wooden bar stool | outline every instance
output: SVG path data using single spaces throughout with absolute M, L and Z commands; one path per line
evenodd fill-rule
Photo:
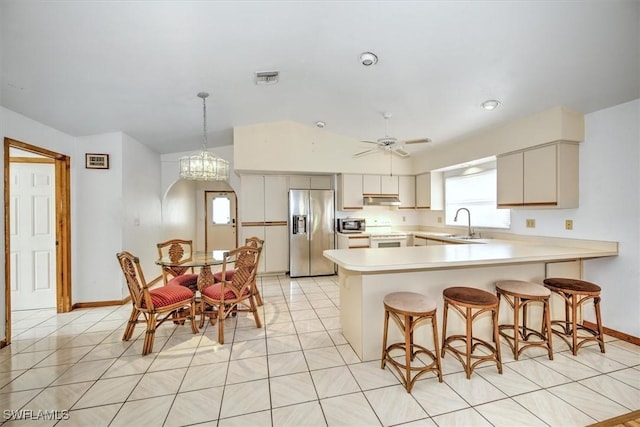
M 443 291 L 444 304 L 443 317 L 443 329 L 442 358 L 447 350 L 453 354 L 461 363 L 465 371 L 467 379 L 470 379 L 471 374 L 477 365 L 483 362 L 495 362 L 499 373 L 502 374 L 502 366 L 499 341 L 498 320 L 498 298 L 494 295 L 483 290 L 467 287 L 450 287 Z M 473 336 L 472 324 L 479 315 L 491 311 L 492 333 L 493 345 L 486 341 Z M 447 335 L 447 316 L 449 307 L 453 308 L 466 320 L 466 335 Z M 488 350 L 490 354 L 473 354 L 480 345 Z M 453 346 L 456 341 L 461 341 L 465 343 L 465 348 L 464 352 Z
M 601 289 L 598 285 L 588 282 L 576 279 L 560 278 L 548 278 L 543 281 L 548 289 L 563 298 L 565 305 L 565 316 L 564 320 L 555 320 L 551 321 L 552 327 L 552 332 L 560 337 L 568 345 L 571 350 L 573 355 L 576 355 L 579 348 L 586 343 L 592 341 L 598 342 L 601 352 L 605 354 L 604 337 L 602 327 L 600 305 L 600 295 Z M 596 329 L 577 323 L 578 311 L 584 303 L 593 299 L 596 318 Z M 587 334 L 580 334 L 579 331 L 585 332 Z M 560 326 L 555 328 L 552 326 Z
M 503 299 L 510 305 L 513 311 L 513 324 L 499 324 L 499 334 L 505 338 L 513 352 L 515 360 L 518 360 L 520 354 L 526 349 L 532 347 L 542 347 L 547 349 L 549 359 L 553 360 L 549 303 L 551 291 L 542 285 L 524 281 L 512 280 L 496 281 L 496 289 L 499 302 Z M 540 331 L 527 327 L 527 308 L 530 303 L 542 303 L 543 307 Z M 520 311 L 522 311 L 522 325 L 520 325 Z M 513 334 L 507 334 L 507 330 L 513 330 Z M 531 336 L 539 339 L 531 340 Z
M 383 301 L 385 310 L 381 368 L 385 368 L 387 361 L 397 371 L 408 393 L 410 393 L 415 381 L 426 372 L 437 372 L 439 382 L 443 382 L 440 356 L 438 346 L 437 322 L 436 317 L 436 302 L 424 295 L 412 292 L 395 292 L 385 296 Z M 426 320 L 431 320 L 435 353 L 420 345 L 415 344 L 413 334 L 418 325 Z M 387 345 L 389 317 L 393 319 L 404 334 L 404 341 Z M 432 360 L 430 364 L 420 367 L 410 365 L 417 354 L 424 354 Z M 391 356 L 391 352 L 396 349 L 404 351 L 405 357 L 404 364 L 396 360 Z M 411 378 L 412 370 L 416 374 Z

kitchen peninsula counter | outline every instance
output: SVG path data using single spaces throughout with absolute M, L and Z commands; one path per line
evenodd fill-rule
M 382 300 L 387 293 L 398 291 L 409 291 L 423 293 L 435 299 L 438 303 L 437 317 L 440 326 L 442 317 L 442 291 L 449 286 L 468 286 L 482 289 L 495 293 L 495 281 L 505 279 L 520 280 L 541 283 L 544 278 L 555 276 L 582 278 L 582 261 L 586 259 L 613 256 L 618 254 L 617 242 L 610 242 L 552 238 L 533 238 L 529 240 L 506 240 L 482 239 L 472 240 L 467 244 L 394 248 L 325 250 L 323 255 L 337 264 L 340 286 L 341 321 L 342 331 L 356 353 L 364 361 L 379 359 L 381 353 L 383 310 Z M 432 346 L 430 335 L 425 332 L 431 328 L 420 328 L 415 342 L 426 341 L 427 346 Z M 462 321 L 451 316 L 449 332 L 463 328 Z M 482 334 L 489 331 L 488 319 L 479 319 L 477 330 Z M 558 313 L 562 311 L 557 301 L 552 301 L 552 310 Z M 389 339 L 401 339 L 398 334 Z M 505 311 L 501 311 L 501 318 L 505 316 Z

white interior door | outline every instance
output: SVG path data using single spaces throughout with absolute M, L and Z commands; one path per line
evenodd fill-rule
M 25 163 L 10 163 L 10 243 L 11 251 L 10 258 L 12 310 L 20 310 L 56 307 L 56 288 L 55 271 L 56 265 L 55 236 L 55 181 L 53 164 Z
M 237 247 L 236 228 L 237 223 L 236 218 L 236 197 L 235 192 L 229 191 L 205 191 L 206 218 L 206 250 L 229 250 Z

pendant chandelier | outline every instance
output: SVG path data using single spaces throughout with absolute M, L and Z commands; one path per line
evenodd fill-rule
M 206 98 L 210 95 L 205 92 L 201 92 L 196 95 L 203 100 L 203 130 L 202 151 L 186 156 L 180 158 L 180 178 L 189 180 L 212 181 L 227 181 L 229 178 L 229 162 L 215 155 L 207 150 L 207 131 L 206 108 Z

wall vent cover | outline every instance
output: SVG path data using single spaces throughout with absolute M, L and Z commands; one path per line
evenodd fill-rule
M 279 71 L 268 71 L 264 72 L 255 72 L 255 83 L 258 85 L 265 85 L 276 84 L 279 80 Z

